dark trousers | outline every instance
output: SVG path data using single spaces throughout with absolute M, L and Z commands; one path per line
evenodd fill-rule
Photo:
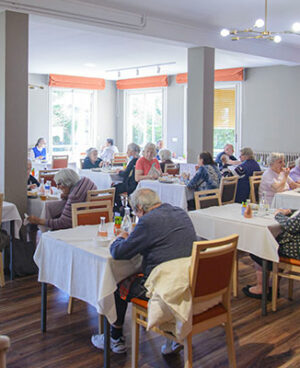
M 261 258 L 250 253 L 249 256 L 250 254 L 251 259 L 262 267 L 262 260 L 263 262 L 262 258 Z M 267 269 L 268 271 L 272 271 L 272 263 L 271 261 L 267 261 Z

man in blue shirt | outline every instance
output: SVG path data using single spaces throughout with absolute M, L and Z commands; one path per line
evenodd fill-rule
M 121 233 L 111 246 L 110 251 L 113 258 L 120 260 L 130 259 L 139 254 L 143 256 L 142 269 L 142 274 L 132 276 L 127 279 L 122 281 L 115 293 L 115 300 L 117 315 L 117 319 L 111 329 L 111 349 L 116 353 L 122 353 L 126 352 L 126 348 L 122 328 L 124 321 L 128 303 L 132 298 L 137 297 L 146 300 L 146 291 L 144 284 L 151 271 L 158 265 L 164 262 L 183 257 L 189 257 L 191 254 L 193 243 L 197 238 L 193 225 L 187 213 L 182 209 L 166 203 L 161 203 L 157 193 L 150 189 L 144 188 L 136 191 L 130 196 L 130 202 L 135 214 L 139 217 L 139 221 L 134 230 L 129 234 L 125 232 Z M 92 342 L 96 347 L 104 349 L 104 339 L 103 335 L 92 335 Z M 175 344 L 173 349 L 167 352 L 174 352 L 175 348 Z M 161 352 L 166 353 L 166 349 L 163 348 Z
M 223 166 L 223 164 L 221 158 L 224 154 L 228 156 L 228 161 L 226 162 L 230 165 L 236 165 L 240 163 L 237 159 L 233 154 L 234 152 L 234 148 L 232 144 L 226 144 L 223 152 L 221 152 L 216 156 L 215 161 L 219 166 L 219 169 L 222 170 Z

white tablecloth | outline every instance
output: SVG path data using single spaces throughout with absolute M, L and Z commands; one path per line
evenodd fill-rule
M 193 198 L 193 191 L 188 190 L 186 186 L 181 184 L 174 183 L 170 184 L 166 183 L 161 183 L 157 180 L 143 180 L 138 183 L 137 189 L 144 188 L 149 188 L 157 192 L 160 198 L 163 203 L 168 203 L 172 205 L 180 207 L 187 210 L 187 200 Z
M 281 192 L 283 193 L 276 193 L 273 199 L 272 206 L 273 208 L 294 209 L 300 209 L 300 194 L 297 188 L 296 190 Z
M 122 179 L 118 174 L 92 171 L 91 169 L 80 169 L 78 174 L 82 177 L 83 176 L 87 177 L 93 181 L 99 190 L 106 189 L 110 188 L 113 182 L 117 182 L 122 181 Z
M 235 233 L 239 235 L 238 245 L 238 249 L 251 253 L 267 260 L 278 261 L 278 244 L 275 238 L 281 231 L 280 224 L 274 219 L 274 215 L 269 215 L 265 217 L 254 217 L 249 219 L 245 218 L 241 215 L 241 204 L 230 204 L 222 206 L 207 208 L 189 212 L 189 214 L 194 225 L 197 235 L 201 236 L 208 239 L 212 239 L 227 236 Z
M 117 283 L 129 276 L 140 271 L 141 259 L 139 256 L 127 261 L 113 260 L 111 256 L 108 248 L 95 246 L 93 240 L 97 233 L 98 225 L 94 226 L 81 226 L 76 228 L 44 233 L 41 238 L 35 253 L 34 259 L 39 268 L 38 280 L 41 282 L 49 283 L 54 285 L 71 296 L 84 301 L 95 307 L 99 313 L 105 315 L 112 324 L 116 319 L 116 313 L 113 293 L 117 287 Z
M 19 238 L 19 231 L 21 227 L 22 223 L 22 220 L 18 211 L 17 207 L 12 203 L 4 201 L 3 204 L 2 219 L 3 227 L 8 233 L 10 229 L 9 222 L 13 220 L 15 225 L 15 235 L 14 233 L 15 238 Z

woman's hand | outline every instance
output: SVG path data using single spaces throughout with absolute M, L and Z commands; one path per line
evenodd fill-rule
M 288 168 L 283 168 L 282 171 L 283 172 L 285 177 L 288 177 L 290 173 L 290 169 Z
M 186 180 L 188 180 L 190 178 L 190 174 L 188 173 L 184 173 L 186 172 L 182 173 L 182 178 Z
M 299 186 L 294 182 L 290 182 L 289 185 L 290 189 L 295 189 Z
M 45 225 L 45 220 L 40 218 L 36 216 L 29 216 L 27 219 L 29 223 L 37 225 Z
M 291 210 L 289 209 L 278 209 L 275 211 L 275 215 L 278 215 L 276 214 L 281 213 L 286 216 L 291 214 Z
M 36 187 L 38 186 L 35 184 L 31 184 L 26 187 L 30 190 L 37 188 Z

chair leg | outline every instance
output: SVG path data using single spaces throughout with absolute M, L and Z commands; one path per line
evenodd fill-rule
M 289 279 L 288 286 L 288 296 L 289 300 L 292 300 L 293 298 L 293 281 L 294 281 L 293 279 Z
M 3 252 L 0 252 L 0 286 L 3 287 L 5 286 L 5 279 L 4 272 L 3 257 Z
M 69 296 L 68 308 L 67 313 L 70 314 L 72 313 L 72 299 L 74 298 L 70 297 Z
M 137 310 L 135 306 L 133 304 L 132 307 L 132 363 L 131 368 L 138 368 L 139 348 L 139 326 L 136 321 L 137 317 Z
M 232 325 L 232 321 L 230 313 L 228 313 L 227 316 L 227 321 L 225 324 L 226 338 L 228 353 L 229 366 L 233 368 L 236 368 L 236 361 L 234 345 L 234 341 Z
M 98 314 L 98 334 L 103 334 L 104 332 L 104 319 L 102 314 Z
M 277 298 L 278 280 L 278 263 L 274 262 L 273 263 L 273 269 L 272 274 L 273 272 L 272 289 L 272 311 L 274 311 L 274 313 L 277 309 Z
M 233 276 L 232 280 L 233 296 L 236 297 L 238 296 L 238 252 L 236 252 L 236 258 L 233 264 Z
M 184 340 L 184 368 L 192 368 L 192 334 L 189 334 Z

